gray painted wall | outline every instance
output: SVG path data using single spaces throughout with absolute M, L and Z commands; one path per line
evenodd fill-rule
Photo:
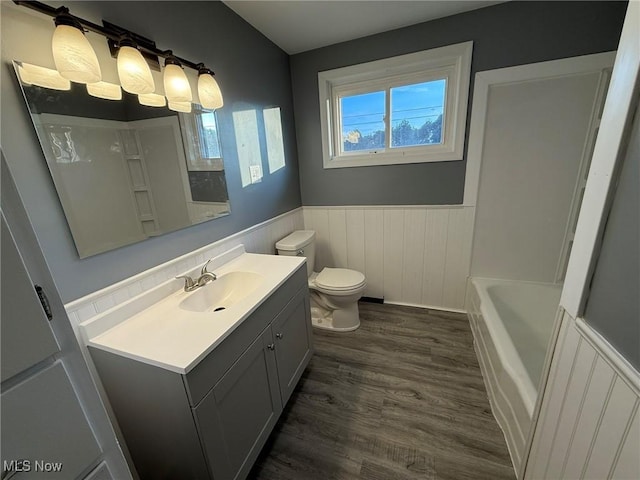
M 518 2 L 514 1 L 432 21 L 291 56 L 291 65 L 302 200 L 304 205 L 376 205 L 399 204 L 461 204 L 463 198 L 465 161 L 334 169 L 323 170 L 317 76 L 321 71 L 471 40 L 474 41 L 471 94 L 473 90 L 473 76 L 479 71 L 613 50 L 617 48 L 627 2 Z M 470 94 L 469 107 L 473 103 Z M 467 126 L 470 118 L 469 108 Z
M 10 61 L 16 59 L 53 67 L 49 44 L 54 25 L 51 19 L 8 2 L 2 2 L 1 141 L 8 165 L 33 226 L 47 262 L 64 301 L 68 302 L 231 234 L 300 206 L 301 202 L 298 176 L 288 56 L 220 2 L 175 1 L 159 2 L 63 2 L 77 15 L 97 23 L 104 19 L 154 39 L 160 48 L 172 48 L 176 54 L 197 62 L 202 61 L 215 71 L 225 98 L 225 107 L 219 111 L 220 131 L 232 212 L 230 216 L 201 224 L 82 260 L 78 256 Z M 264 181 L 242 189 L 232 119 L 232 111 L 281 106 L 287 167 L 271 175 L 263 154 Z M 48 2 L 57 6 L 61 2 Z
M 636 369 L 640 370 L 640 301 L 638 295 L 640 291 L 640 124 L 640 109 L 638 107 L 626 157 L 622 166 L 616 192 L 604 234 L 602 248 L 595 271 L 584 317 L 586 321 L 604 336 Z

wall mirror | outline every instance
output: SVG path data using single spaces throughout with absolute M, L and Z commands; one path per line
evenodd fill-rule
M 190 113 L 178 113 L 167 108 L 141 105 L 136 96 L 122 91 L 122 100 L 108 100 L 89 95 L 85 85 L 72 83 L 42 87 L 49 84 L 24 68 L 22 62 L 14 61 L 14 67 L 80 258 L 86 257 L 229 214 L 230 207 L 215 112 L 193 105 Z

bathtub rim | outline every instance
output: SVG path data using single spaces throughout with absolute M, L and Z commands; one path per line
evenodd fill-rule
M 468 277 L 480 301 L 478 307 L 493 341 L 493 345 L 501 359 L 504 369 L 510 377 L 516 380 L 515 384 L 524 402 L 528 414 L 532 419 L 538 395 L 538 386 L 533 383 L 502 321 L 488 292 L 488 287 L 496 285 L 509 285 L 520 284 L 550 287 L 559 287 L 558 283 L 500 279 L 485 277 Z

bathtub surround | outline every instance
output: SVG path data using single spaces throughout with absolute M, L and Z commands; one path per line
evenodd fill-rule
M 481 72 L 476 75 L 465 190 L 465 204 L 476 204 L 471 270 L 471 276 L 552 283 L 562 281 L 575 229 L 575 223 L 604 102 L 604 98 L 615 56 L 613 52 L 602 53 Z
M 318 92 L 318 72 L 418 51 L 473 40 L 472 79 L 480 71 L 574 56 L 616 50 L 626 6 L 624 2 L 507 2 L 501 4 L 298 54 L 291 56 L 291 72 L 295 112 L 302 201 L 305 206 L 372 205 L 454 205 L 463 203 L 465 161 L 335 169 L 323 169 Z M 472 111 L 469 107 L 467 118 L 468 122 Z
M 217 111 L 231 207 L 231 216 L 201 224 L 82 260 L 78 256 L 14 73 L 8 64 L 14 59 L 49 67 L 54 67 L 50 50 L 42 47 L 50 44 L 54 26 L 51 19 L 8 2 L 1 2 L 2 42 L 1 96 L 2 100 L 2 145 L 8 165 L 64 302 L 72 301 L 155 266 L 301 206 L 288 56 L 238 16 L 221 2 L 155 2 L 151 8 L 149 2 L 85 2 L 67 3 L 72 12 L 97 24 L 104 19 L 154 39 L 160 47 L 170 45 L 177 55 L 200 59 L 213 69 L 225 97 L 225 107 Z M 242 188 L 232 116 L 234 111 L 255 111 L 261 117 L 261 110 L 276 106 L 281 109 L 286 166 L 270 175 L 266 161 L 266 145 L 263 153 L 265 174 L 261 182 Z M 104 81 L 117 81 L 116 62 L 111 59 L 103 37 L 88 33 L 87 37 L 101 59 Z
M 575 230 L 575 217 L 583 188 L 597 129 L 600 124 L 604 95 L 614 60 L 614 53 L 602 53 L 481 72 L 476 75 L 465 191 L 465 203 L 477 202 L 467 306 L 479 359 L 494 413 L 504 432 L 518 478 L 524 477 L 532 433 L 543 388 L 549 366 L 548 351 L 555 343 L 554 329 L 561 289 L 556 283 L 562 280 L 566 259 Z

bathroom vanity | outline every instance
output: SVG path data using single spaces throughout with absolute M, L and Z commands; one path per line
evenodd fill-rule
M 312 354 L 312 334 L 305 259 L 244 254 L 216 270 L 219 279 L 191 293 L 179 291 L 89 340 L 88 346 L 140 478 L 239 479 L 246 477 L 309 361 Z M 220 281 L 220 300 L 230 305 L 221 310 L 212 296 L 208 302 L 193 296 L 200 294 L 204 299 L 208 289 L 216 286 Z M 241 281 L 235 284 L 233 278 L 243 275 L 248 272 L 263 279 L 256 285 Z M 234 299 L 234 288 L 243 291 Z

